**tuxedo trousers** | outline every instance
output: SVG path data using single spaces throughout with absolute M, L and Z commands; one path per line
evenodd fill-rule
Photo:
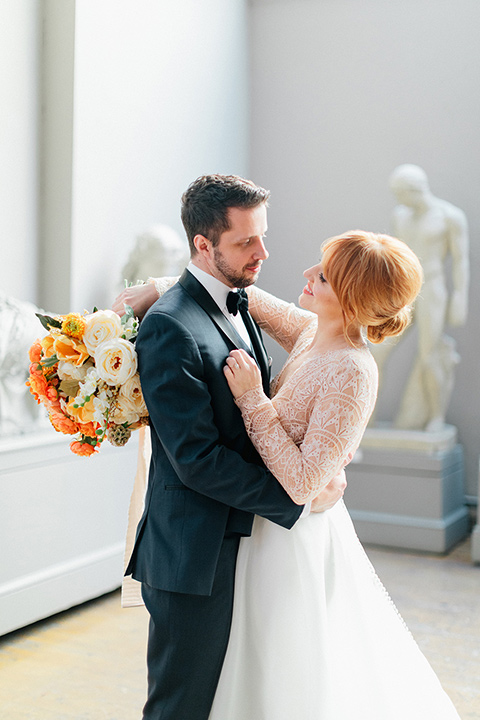
M 228 644 L 232 616 L 235 570 L 240 537 L 236 535 L 223 540 L 211 595 L 204 596 L 164 591 L 142 584 L 142 596 L 150 617 L 147 656 L 148 682 L 148 696 L 143 712 L 143 720 L 208 720 Z

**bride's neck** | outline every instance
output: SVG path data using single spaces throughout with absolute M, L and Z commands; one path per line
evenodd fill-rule
M 343 321 L 339 322 L 338 320 L 330 321 L 326 321 L 319 318 L 317 331 L 311 345 L 308 350 L 314 353 L 319 352 L 324 352 L 331 349 L 348 348 L 354 346 L 362 346 L 364 343 L 359 326 L 349 328 L 349 335 L 350 343 L 345 334 Z

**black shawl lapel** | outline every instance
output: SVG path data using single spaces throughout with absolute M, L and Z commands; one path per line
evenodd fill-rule
M 200 282 L 186 269 L 178 281 L 188 293 L 206 312 L 221 331 L 222 333 L 226 335 L 235 346 L 249 351 L 249 349 L 230 322 L 226 318 L 208 292 Z
M 251 354 L 251 350 L 236 331 L 234 327 L 227 319 L 205 288 L 186 268 L 179 280 L 180 284 L 193 299 L 202 307 L 222 333 L 227 336 L 236 348 L 241 348 Z M 260 331 L 247 311 L 242 316 L 251 339 L 255 355 L 261 371 L 264 390 L 269 396 L 269 389 L 270 371 L 268 357 L 265 351 L 261 337 Z

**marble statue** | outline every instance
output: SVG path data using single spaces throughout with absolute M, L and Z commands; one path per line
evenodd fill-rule
M 41 311 L 34 304 L 15 299 L 0 291 L 0 438 L 30 431 L 39 426 L 46 426 L 45 412 L 37 404 L 25 384 L 28 377 L 29 360 L 28 351 L 35 339 L 46 334 L 34 313 Z
M 417 328 L 418 338 L 413 365 L 394 424 L 399 429 L 423 430 L 429 432 L 441 431 L 445 426 L 445 418 L 454 383 L 454 369 L 460 358 L 456 350 L 455 341 L 445 333 L 445 327 L 465 325 L 467 314 L 469 270 L 467 220 L 462 210 L 431 194 L 425 170 L 415 165 L 405 164 L 396 168 L 390 178 L 390 187 L 398 203 L 394 211 L 393 223 L 394 235 L 406 242 L 421 259 L 425 277 L 423 288 L 415 303 L 412 326 Z M 382 376 L 384 362 L 394 345 L 381 348 L 374 353 Z M 447 268 L 451 268 L 451 284 L 447 280 Z
M 149 277 L 170 276 L 178 274 L 179 267 L 183 270 L 189 259 L 188 246 L 173 229 L 166 225 L 160 224 L 152 227 L 137 237 L 135 244 L 125 265 L 122 269 L 122 281 L 126 280 L 128 284 L 135 284 L 139 281 L 146 281 Z

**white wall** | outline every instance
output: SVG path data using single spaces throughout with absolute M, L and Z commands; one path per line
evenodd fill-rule
M 32 301 L 36 300 L 37 181 L 37 135 L 38 51 L 39 23 L 38 0 L 4 0 L 0 5 L 0 99 L 1 114 L 0 151 L 0 289 L 21 299 Z
M 75 40 L 72 242 L 73 249 L 71 307 L 78 308 L 107 305 L 135 237 L 155 223 L 167 223 L 184 236 L 180 220 L 180 196 L 192 180 L 207 171 L 246 173 L 247 151 L 247 94 L 246 17 L 244 0 L 179 0 L 175 2 L 152 0 L 83 0 L 76 3 Z
M 456 387 L 447 420 L 457 426 L 467 454 L 467 493 L 476 495 L 480 432 L 478 409 L 480 403 L 478 322 L 476 309 L 480 304 L 479 276 L 480 186 L 480 95 L 478 88 L 480 6 L 476 0 L 406 0 L 400 4 L 368 0 L 251 0 L 251 177 L 273 191 L 269 219 L 269 248 L 271 255 L 262 272 L 261 284 L 288 299 L 296 299 L 302 287 L 302 270 L 318 257 L 320 241 L 331 235 L 357 227 L 379 231 L 390 231 L 390 217 L 394 203 L 387 181 L 395 166 L 407 162 L 421 165 L 429 175 L 432 192 L 465 210 L 470 224 L 472 277 L 468 328 L 450 332 L 457 339 L 462 361 L 458 369 Z M 381 411 L 386 418 L 398 399 L 398 383 L 394 379 Z

